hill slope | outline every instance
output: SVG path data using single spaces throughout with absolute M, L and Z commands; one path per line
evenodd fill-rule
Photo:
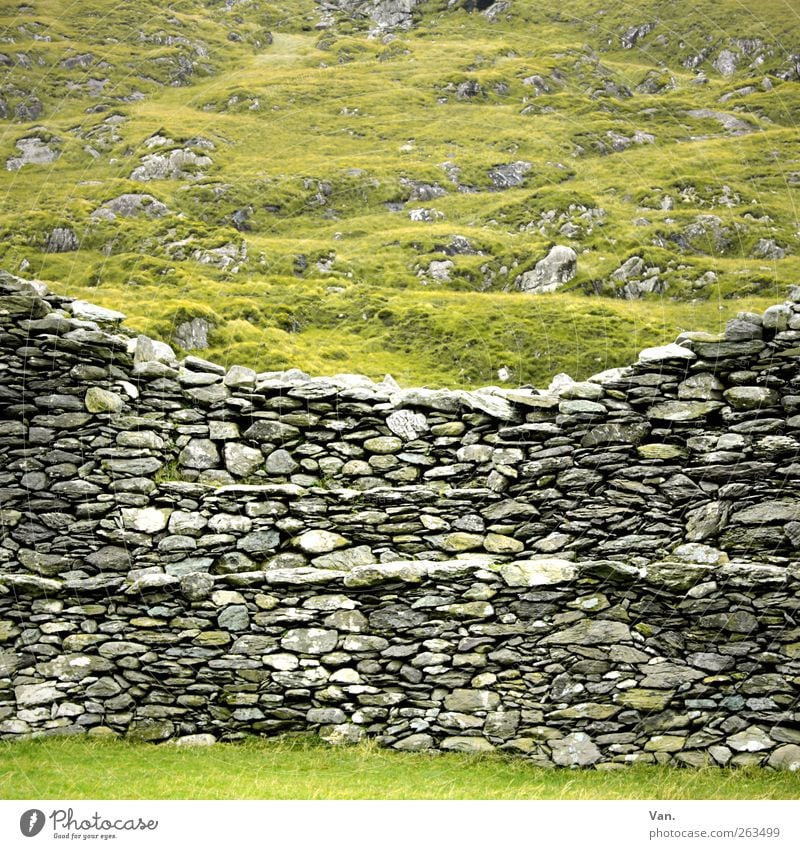
M 223 0 L 122 4 L 96 0 L 75 5 L 43 0 L 0 8 L 3 190 L 0 269 L 53 282 L 54 288 L 123 310 L 135 327 L 199 353 L 264 369 L 298 366 L 314 372 L 393 373 L 401 382 L 463 384 L 544 382 L 559 369 L 579 377 L 628 360 L 641 346 L 672 338 L 685 327 L 713 327 L 739 310 L 779 300 L 800 269 L 796 199 L 800 162 L 795 120 L 800 108 L 800 19 L 788 1 L 762 0 L 755 11 L 735 0 L 624 3 L 537 3 L 355 2 Z M 576 251 L 578 273 L 555 294 L 533 295 L 518 290 L 524 275 L 558 243 Z

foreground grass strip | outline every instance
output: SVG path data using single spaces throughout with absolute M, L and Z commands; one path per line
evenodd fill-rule
M 531 766 L 523 760 L 494 756 L 441 755 L 397 753 L 366 744 L 337 750 L 307 739 L 259 740 L 200 749 L 182 749 L 169 745 L 155 746 L 105 740 L 51 739 L 0 745 L 0 799 L 496 799 L 519 800 L 562 799 L 799 799 L 800 783 L 796 775 L 758 770 L 696 770 L 640 766 L 612 771 L 547 770 Z

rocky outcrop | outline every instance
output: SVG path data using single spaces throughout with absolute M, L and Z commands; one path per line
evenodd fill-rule
M 403 29 L 408 29 L 413 21 L 413 11 L 423 0 L 317 0 L 324 13 L 329 16 L 333 13 L 345 14 L 349 17 L 357 19 L 369 19 L 379 28 L 384 30 Z
M 797 769 L 798 630 L 793 627 L 800 574 L 796 553 L 800 532 L 800 302 L 739 315 L 722 335 L 682 334 L 675 344 L 643 351 L 637 362 L 578 383 L 560 375 L 548 389 L 409 390 L 357 377 L 312 378 L 298 371 L 263 373 L 175 355 L 168 345 L 126 332 L 119 313 L 53 294 L 41 284 L 2 274 L 0 278 L 0 469 L 0 737 L 110 732 L 152 742 L 204 734 L 220 739 L 312 728 L 337 743 L 369 736 L 400 750 L 510 751 L 544 765 L 577 766 L 636 763 L 758 765 Z
M 523 273 L 515 281 L 518 288 L 522 291 L 537 294 L 553 292 L 574 278 L 577 272 L 577 254 L 571 247 L 556 245 L 550 251 L 546 257 L 536 263 L 534 269 Z

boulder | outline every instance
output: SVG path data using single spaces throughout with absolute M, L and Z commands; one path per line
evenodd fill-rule
M 516 279 L 515 284 L 521 291 L 536 294 L 553 292 L 574 278 L 577 272 L 577 254 L 571 247 L 556 245 L 550 251 L 547 256 L 538 262 L 533 270 L 525 272 Z

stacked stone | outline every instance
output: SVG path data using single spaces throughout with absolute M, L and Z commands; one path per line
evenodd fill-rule
M 265 373 L 176 356 L 168 346 L 124 330 L 121 314 L 52 294 L 41 284 L 0 276 L 0 457 L 0 737 L 74 733 L 126 733 L 144 739 L 234 739 L 245 734 L 320 728 L 327 739 L 346 742 L 368 734 L 397 749 L 510 750 L 544 764 L 613 766 L 631 762 L 764 764 L 795 769 L 800 762 L 796 704 L 800 667 L 796 621 L 800 519 L 798 472 L 800 303 L 739 315 L 720 337 L 685 333 L 676 344 L 644 351 L 636 364 L 577 383 L 561 375 L 547 390 L 402 390 L 388 378 L 379 385 L 353 375 L 314 380 L 299 372 Z

